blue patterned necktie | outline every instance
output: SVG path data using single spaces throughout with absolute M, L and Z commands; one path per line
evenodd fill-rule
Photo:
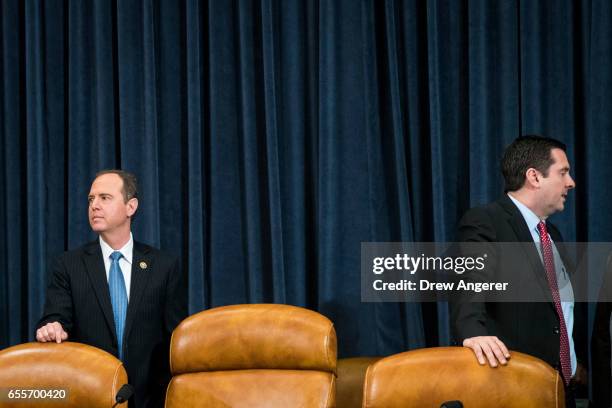
M 111 262 L 109 276 L 109 286 L 115 324 L 118 344 L 119 355 L 119 359 L 123 360 L 123 335 L 128 301 L 127 296 L 126 288 L 123 275 L 119 265 L 119 261 L 122 256 L 121 252 L 115 251 L 110 256 Z

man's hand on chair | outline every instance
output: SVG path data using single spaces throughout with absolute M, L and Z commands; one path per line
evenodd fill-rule
M 488 359 L 490 367 L 497 367 L 498 363 L 503 365 L 507 365 L 507 361 L 510 357 L 510 354 L 504 343 L 495 336 L 478 336 L 465 339 L 462 346 L 471 348 L 480 364 L 484 365 Z
M 68 334 L 64 330 L 61 324 L 56 321 L 47 324 L 39 328 L 36 333 L 36 340 L 39 342 L 46 342 L 55 341 L 58 343 L 60 343 L 68 338 Z

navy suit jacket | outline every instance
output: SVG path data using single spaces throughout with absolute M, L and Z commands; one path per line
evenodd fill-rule
M 451 304 L 451 316 L 454 339 L 460 345 L 464 339 L 477 336 L 496 336 L 510 349 L 533 355 L 545 361 L 555 368 L 559 368 L 560 332 L 560 321 L 553 303 L 544 268 L 526 223 L 520 211 L 508 197 L 505 195 L 497 201 L 485 206 L 469 210 L 462 218 L 459 224 L 457 242 L 519 242 L 532 243 L 522 246 L 523 256 L 512 255 L 511 260 L 498 255 L 494 271 L 489 270 L 487 276 L 479 277 L 475 280 L 521 283 L 515 289 L 529 291 L 537 301 L 531 302 L 474 302 L 467 299 L 459 299 Z M 583 317 L 583 305 L 576 303 L 574 309 L 574 328 L 573 335 L 576 354 L 579 361 L 584 364 L 586 355 L 586 329 Z M 561 234 L 555 226 L 547 222 L 548 231 L 558 249 L 566 267 L 571 273 L 574 264 L 563 248 Z
M 173 330 L 187 314 L 186 297 L 186 280 L 179 270 L 177 259 L 166 255 L 156 249 L 134 241 L 130 295 L 125 324 L 123 348 L 124 362 L 128 375 L 128 380 L 135 388 L 135 394 L 130 406 L 143 407 L 163 406 L 166 386 L 170 378 L 168 357 L 170 336 Z M 109 289 L 99 241 L 97 240 L 79 248 L 62 254 L 53 263 L 51 280 L 48 287 L 43 316 L 37 325 L 37 329 L 52 321 L 60 321 L 70 340 L 91 345 L 118 356 L 118 347 Z

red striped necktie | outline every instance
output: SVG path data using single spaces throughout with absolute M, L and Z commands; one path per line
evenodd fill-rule
M 571 365 L 569 345 L 569 339 L 560 300 L 559 292 L 555 270 L 554 258 L 553 253 L 552 244 L 548 234 L 545 222 L 541 221 L 537 226 L 539 233 L 544 264 L 547 278 L 551 292 L 555 308 L 559 318 L 560 326 L 560 361 L 562 374 L 565 384 L 568 385 L 570 381 L 572 372 Z

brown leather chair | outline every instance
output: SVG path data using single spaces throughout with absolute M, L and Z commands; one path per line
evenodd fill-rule
M 361 408 L 362 404 L 363 388 L 365 380 L 366 371 L 370 365 L 381 359 L 381 357 L 354 357 L 350 358 L 338 359 L 337 370 L 336 398 L 337 408 Z
M 472 351 L 462 347 L 442 347 L 415 350 L 394 355 L 383 359 L 369 367 L 364 388 L 363 407 L 372 408 L 378 407 L 391 408 L 398 407 L 439 408 L 443 402 L 458 400 L 467 408 L 556 408 L 565 406 L 563 383 L 558 372 L 541 360 L 512 350 L 511 357 L 507 365 L 494 368 L 479 365 Z
M 316 312 L 294 306 L 271 304 L 253 304 L 221 307 L 201 312 L 185 319 L 173 332 L 170 349 L 170 361 L 173 377 L 169 385 L 166 400 L 166 408 L 201 407 L 247 407 L 251 408 L 264 407 L 335 407 L 336 333 L 330 320 Z
M 110 408 L 115 402 L 116 395 L 121 386 L 127 383 L 127 375 L 122 362 L 110 354 L 97 348 L 83 344 L 70 342 L 58 343 L 27 343 L 8 348 L 0 351 L 0 385 L 4 395 L 0 396 L 0 406 L 4 408 L 23 408 L 28 407 L 43 408 L 48 407 L 77 408 Z M 8 389 L 23 390 L 59 390 L 50 392 L 55 397 L 61 397 L 61 389 L 67 393 L 64 399 L 48 398 L 8 399 Z M 125 402 L 117 407 L 126 407 Z

